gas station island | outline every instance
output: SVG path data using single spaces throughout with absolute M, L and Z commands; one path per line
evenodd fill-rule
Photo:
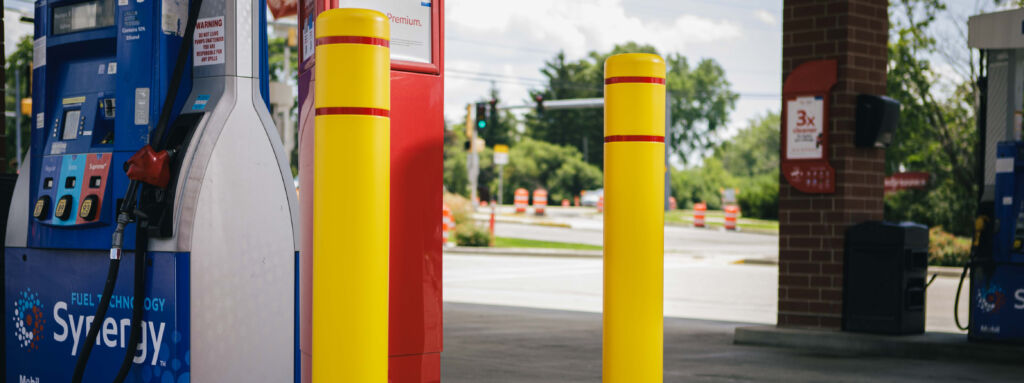
M 486 328 L 479 318 L 515 328 L 561 322 L 601 328 L 588 334 L 583 349 L 600 349 L 601 358 L 581 363 L 607 382 L 657 382 L 679 378 L 678 336 L 685 332 L 735 330 L 735 343 L 821 350 L 828 347 L 898 349 L 986 350 L 1008 357 L 1024 354 L 1017 345 L 1024 341 L 1024 95 L 1024 9 L 974 16 L 968 24 L 970 46 L 981 52 L 977 133 L 981 144 L 978 212 L 970 259 L 959 278 L 971 313 L 953 338 L 925 334 L 928 232 L 922 225 L 882 223 L 885 148 L 898 128 L 900 104 L 886 97 L 887 1 L 876 0 L 784 1 L 783 67 L 776 325 L 754 328 L 665 319 L 666 276 L 680 267 L 666 268 L 666 135 L 672 130 L 665 61 L 658 54 L 615 54 L 604 62 L 602 100 L 585 102 L 604 109 L 604 187 L 601 199 L 601 319 L 563 314 L 478 309 L 442 303 L 442 228 L 445 61 L 445 1 L 353 0 L 306 0 L 270 4 L 273 10 L 298 19 L 298 198 L 287 153 L 271 117 L 266 0 L 36 0 L 34 13 L 30 150 L 22 160 L 7 213 L 2 275 L 4 310 L 2 380 L 8 382 L 441 382 L 443 329 Z M 551 351 L 556 356 L 536 362 L 576 364 L 575 345 L 525 346 L 526 358 L 508 357 L 493 364 L 507 367 Z M 727 236 L 736 234 L 736 206 L 726 212 Z M 742 358 L 730 341 L 715 357 Z M 522 338 L 540 342 L 574 334 L 566 329 L 549 329 L 551 339 Z M 534 196 L 544 213 L 547 190 Z M 457 320 L 441 321 L 451 309 Z

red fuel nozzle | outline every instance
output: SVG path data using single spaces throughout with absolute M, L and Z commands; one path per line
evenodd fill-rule
M 169 181 L 170 174 L 169 167 L 169 155 L 167 151 L 156 152 L 150 145 L 146 145 L 133 155 L 130 159 L 126 161 L 126 173 L 129 179 L 135 180 L 162 188 L 166 187 Z

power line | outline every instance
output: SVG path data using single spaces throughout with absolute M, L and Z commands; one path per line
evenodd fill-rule
M 492 77 L 508 79 L 512 79 L 528 81 L 542 82 L 546 82 L 546 79 L 539 78 L 523 77 L 519 76 L 495 73 L 483 72 L 478 72 L 463 70 L 446 68 L 445 73 L 450 74 L 468 75 L 477 76 Z
M 498 48 L 498 47 L 516 50 L 524 52 L 528 52 L 549 55 L 553 56 L 558 54 L 560 52 L 555 52 L 547 50 L 513 45 L 497 43 L 490 41 L 485 41 L 465 39 L 446 37 L 446 42 L 454 42 L 477 45 L 494 48 Z

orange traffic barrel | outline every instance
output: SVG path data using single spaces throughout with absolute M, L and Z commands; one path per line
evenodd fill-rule
M 597 210 L 598 213 L 602 213 L 604 208 L 604 197 L 602 196 L 601 195 L 598 199 L 596 206 Z
M 443 216 L 442 231 L 443 245 L 448 246 L 450 234 L 455 231 L 455 222 L 452 213 L 451 209 L 445 204 L 443 204 Z
M 544 215 L 545 209 L 547 205 L 547 190 L 540 188 L 542 189 L 536 189 L 533 193 L 533 203 L 534 211 L 536 215 Z
M 694 203 L 693 208 L 693 221 L 694 227 L 698 227 L 700 228 L 705 227 L 705 218 L 707 206 L 703 201 L 698 203 Z
M 569 207 L 571 206 L 570 203 L 568 199 L 563 199 L 561 203 L 561 206 L 564 207 Z
M 725 223 L 724 225 L 726 230 L 737 230 L 737 219 L 739 212 L 739 207 L 736 205 L 726 205 L 724 209 L 725 209 Z
M 529 191 L 524 188 L 517 188 L 514 193 L 514 205 L 516 213 L 525 213 L 529 204 Z
M 579 207 L 580 205 L 580 196 L 575 196 L 573 201 L 574 205 L 573 206 Z
M 672 210 L 676 210 L 677 208 L 677 201 L 675 198 L 670 196 L 669 199 L 669 209 Z

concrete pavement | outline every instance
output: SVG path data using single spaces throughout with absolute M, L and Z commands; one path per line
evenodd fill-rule
M 444 301 L 592 312 L 602 312 L 602 278 L 603 266 L 601 258 L 539 257 L 488 255 L 444 254 Z M 665 264 L 665 315 L 669 317 L 730 321 L 761 324 L 775 324 L 777 312 L 778 267 L 770 265 L 736 265 L 723 258 L 703 257 L 668 253 Z M 957 277 L 939 276 L 927 290 L 926 330 L 958 333 L 952 317 L 953 299 L 956 291 Z M 960 318 L 966 321 L 968 305 L 966 288 L 961 293 Z
M 733 345 L 733 331 L 741 323 L 672 318 L 665 319 L 664 382 L 1019 382 L 1024 376 L 1022 364 L 1000 364 L 950 359 L 934 360 L 864 357 L 834 353 L 820 353 L 763 347 Z M 445 342 L 442 354 L 442 382 L 517 382 L 599 382 L 601 378 L 601 314 L 445 302 Z

